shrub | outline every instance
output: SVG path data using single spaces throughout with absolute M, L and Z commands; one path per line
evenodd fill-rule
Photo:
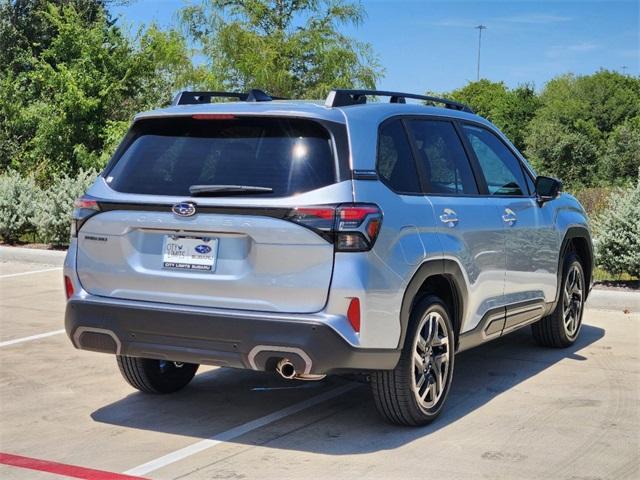
M 562 179 L 565 185 L 575 187 L 579 185 L 588 186 L 592 185 L 596 179 L 594 173 L 597 167 L 599 154 L 597 144 L 592 137 L 581 132 L 572 130 L 562 124 L 550 122 L 544 122 L 534 119 L 530 125 L 526 153 L 535 168 L 542 174 L 554 176 Z
M 640 116 L 636 116 L 617 126 L 608 137 L 602 163 L 604 178 L 611 183 L 623 183 L 625 179 L 630 182 L 640 167 Z
M 584 188 L 573 189 L 569 188 L 568 191 L 575 196 L 584 208 L 590 219 L 596 218 L 604 209 L 608 207 L 610 202 L 609 200 L 614 193 L 620 193 L 624 189 L 615 187 L 588 187 Z
M 14 243 L 19 240 L 21 236 L 33 232 L 35 228 L 32 221 L 39 190 L 32 176 L 23 177 L 15 171 L 8 171 L 0 174 L 0 237 L 5 242 L 10 243 Z
M 596 240 L 596 253 L 598 266 L 613 274 L 618 275 L 625 273 L 636 277 L 640 277 L 640 179 L 636 187 L 622 192 L 613 194 L 609 205 L 595 220 L 596 228 L 599 234 Z
M 34 217 L 34 221 L 39 237 L 44 241 L 57 246 L 69 244 L 71 217 L 73 207 L 73 203 L 76 198 L 82 195 L 95 179 L 97 172 L 93 170 L 81 171 L 74 177 L 64 174 L 57 177 L 49 188 L 41 192 Z

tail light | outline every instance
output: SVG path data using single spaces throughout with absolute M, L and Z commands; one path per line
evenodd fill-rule
M 92 216 L 101 211 L 97 199 L 85 194 L 84 196 L 80 197 L 74 201 L 74 209 L 72 214 L 71 235 L 72 238 L 77 237 L 77 234 L 82 225 Z
M 368 251 L 373 247 L 381 227 L 382 213 L 379 207 L 373 204 L 342 204 L 337 206 L 329 205 L 296 208 L 290 211 L 286 218 L 291 221 L 305 226 L 315 231 L 325 239 L 334 243 L 336 251 Z
M 74 289 L 73 284 L 71 280 L 68 276 L 64 276 L 64 283 L 66 299 L 68 300 L 74 293 Z

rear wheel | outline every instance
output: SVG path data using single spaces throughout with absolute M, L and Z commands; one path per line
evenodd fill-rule
M 563 265 L 562 289 L 558 303 L 555 309 L 551 314 L 531 326 L 534 338 L 540 345 L 559 348 L 571 346 L 577 338 L 581 328 L 586 290 L 585 277 L 580 258 L 575 252 L 570 252 L 566 255 Z
M 162 394 L 175 392 L 185 387 L 193 378 L 199 366 L 198 364 L 194 364 L 125 356 L 117 356 L 117 361 L 121 374 L 130 385 L 139 390 L 146 393 Z
M 401 357 L 395 369 L 375 372 L 370 379 L 376 405 L 380 413 L 391 423 L 414 426 L 427 424 L 434 420 L 441 411 L 449 391 L 454 365 L 454 336 L 452 324 L 447 308 L 439 297 L 430 295 L 419 302 L 413 309 L 409 328 Z

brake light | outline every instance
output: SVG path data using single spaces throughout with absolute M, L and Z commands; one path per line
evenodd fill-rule
M 71 237 L 73 238 L 77 237 L 77 234 L 82 225 L 92 216 L 100 212 L 100 207 L 97 199 L 88 195 L 77 198 L 74 202 L 74 209 L 72 214 L 71 233 Z
M 383 214 L 377 205 L 369 204 L 342 204 L 336 206 L 326 205 L 294 208 L 285 218 L 314 230 L 326 240 L 334 242 L 336 251 L 366 251 L 372 248 L 379 234 Z
M 98 211 L 99 207 L 97 201 L 93 198 L 88 196 L 80 197 L 74 201 L 74 209 L 89 209 Z
M 360 305 L 359 298 L 352 298 L 349 304 L 347 312 L 347 318 L 352 327 L 356 333 L 360 333 Z
M 74 289 L 73 284 L 71 280 L 68 276 L 64 276 L 64 282 L 65 292 L 66 298 L 67 300 L 72 297 L 74 293 Z
M 316 207 L 301 207 L 295 208 L 288 213 L 286 219 L 302 225 L 313 230 L 328 241 L 333 241 L 333 227 L 335 223 L 335 206 L 318 206 Z
M 190 118 L 197 120 L 229 120 L 234 119 L 237 117 L 235 115 L 231 114 L 195 114 Z

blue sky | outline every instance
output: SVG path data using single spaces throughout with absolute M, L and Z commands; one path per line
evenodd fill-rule
M 386 89 L 421 93 L 427 90 L 442 92 L 459 87 L 476 78 L 476 65 L 478 33 L 473 27 L 481 23 L 488 26 L 482 37 L 481 76 L 494 81 L 504 81 L 509 87 L 531 81 L 539 90 L 549 78 L 568 72 L 582 74 L 591 73 L 601 68 L 621 71 L 625 65 L 627 74 L 640 75 L 640 2 L 636 0 L 615 1 L 577 0 L 548 0 L 440 1 L 362 0 L 368 17 L 358 28 L 344 28 L 344 33 L 371 44 L 386 72 L 378 87 Z M 153 22 L 166 26 L 173 22 L 178 8 L 198 0 L 132 0 L 130 5 L 112 8 L 113 13 L 120 17 L 120 22 L 135 27 Z

